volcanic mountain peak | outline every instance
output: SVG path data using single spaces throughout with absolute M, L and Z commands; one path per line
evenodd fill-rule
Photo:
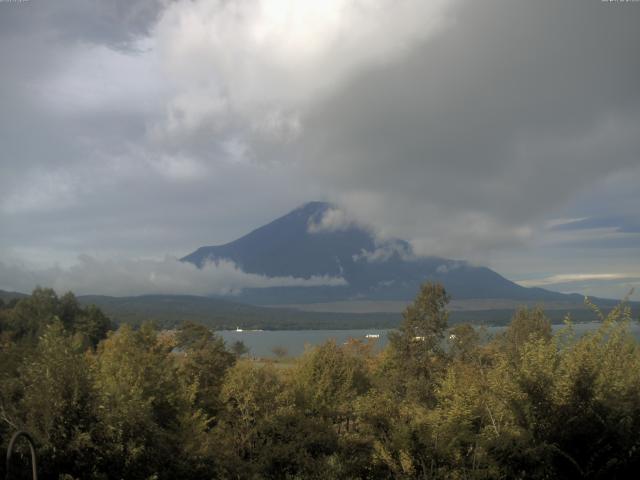
M 410 244 L 402 239 L 381 241 L 373 234 L 373 230 L 359 223 L 335 205 L 324 202 L 310 202 L 232 242 L 223 245 L 202 247 L 181 260 L 203 267 L 209 261 L 230 260 L 245 272 L 274 277 L 309 278 L 315 276 L 342 277 L 348 285 L 317 287 L 281 287 L 244 290 L 241 299 L 258 303 L 302 303 L 359 299 L 382 300 L 409 300 L 414 297 L 421 283 L 428 281 L 442 282 L 455 298 L 493 298 L 527 300 L 563 300 L 565 295 L 540 289 L 525 288 L 512 282 L 487 268 L 474 266 L 466 262 L 434 257 L 415 257 Z

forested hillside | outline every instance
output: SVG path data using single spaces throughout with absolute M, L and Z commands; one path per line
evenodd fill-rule
M 357 314 L 341 313 L 307 312 L 291 309 L 262 307 L 235 302 L 224 299 L 186 295 L 146 295 L 134 297 L 116 297 L 89 295 L 77 298 L 82 305 L 97 305 L 117 323 L 127 323 L 133 325 L 140 325 L 146 321 L 152 321 L 161 328 L 173 329 L 186 320 L 202 324 L 214 330 L 234 329 L 240 327 L 247 329 L 328 329 L 355 328 L 395 328 L 400 320 L 400 314 L 390 313 Z
M 148 323 L 137 329 L 124 325 L 113 331 L 107 318 L 97 307 L 82 307 L 71 293 L 58 298 L 52 290 L 37 289 L 31 297 L 0 306 L 0 448 L 3 453 L 12 432 L 23 428 L 36 439 L 41 479 L 198 479 L 209 478 L 272 479 L 553 478 L 636 478 L 640 460 L 640 345 L 627 331 L 632 315 L 623 305 L 604 315 L 594 308 L 594 318 L 601 320 L 601 328 L 576 340 L 570 325 L 553 337 L 549 321 L 541 309 L 516 311 L 506 333 L 482 343 L 476 330 L 468 325 L 448 326 L 448 295 L 439 284 L 425 284 L 414 302 L 404 311 L 402 323 L 382 353 L 375 353 L 370 344 L 354 341 L 341 346 L 329 341 L 291 361 L 254 361 L 232 353 L 220 338 L 203 326 L 188 322 L 175 332 L 159 331 Z
M 171 329 L 176 328 L 184 321 L 196 322 L 215 330 L 236 329 L 234 328 L 279 330 L 396 328 L 401 320 L 401 313 L 382 312 L 378 313 L 309 312 L 291 308 L 281 308 L 263 307 L 235 302 L 223 299 L 188 295 L 148 295 L 132 297 L 116 297 L 88 295 L 78 297 L 78 301 L 83 305 L 96 305 L 116 323 L 126 323 L 139 326 L 146 321 L 152 321 L 160 328 Z M 467 322 L 479 325 L 505 325 L 509 323 L 513 310 L 504 308 L 492 310 L 460 310 L 450 312 L 450 324 Z M 568 306 L 562 309 L 557 307 L 546 312 L 553 323 L 561 323 L 568 313 L 575 322 L 585 322 L 593 320 L 593 316 L 588 309 Z M 598 306 L 610 308 L 616 302 L 598 301 Z M 632 305 L 634 311 L 640 311 L 640 306 L 636 303 Z

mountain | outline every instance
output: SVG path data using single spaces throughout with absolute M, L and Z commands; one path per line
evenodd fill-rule
M 260 304 L 296 304 L 330 302 L 350 300 L 396 300 L 407 301 L 414 298 L 421 284 L 426 281 L 442 282 L 454 299 L 503 299 L 527 301 L 550 301 L 582 303 L 582 296 L 561 294 L 538 288 L 524 288 L 488 268 L 472 265 L 467 262 L 436 257 L 419 257 L 414 254 L 409 243 L 400 239 L 379 241 L 370 229 L 352 221 L 334 205 L 322 202 L 310 202 L 232 242 L 223 245 L 202 247 L 180 260 L 202 267 L 209 261 L 230 260 L 245 272 L 272 277 L 288 276 L 308 279 L 314 276 L 325 276 L 345 279 L 345 286 L 281 287 L 244 289 L 238 300 Z
M 160 328 L 175 329 L 185 321 L 193 321 L 217 330 L 234 329 L 238 327 L 246 330 L 257 329 L 273 330 L 340 329 L 396 328 L 402 319 L 400 312 L 407 305 L 403 301 L 399 308 L 392 311 L 375 311 L 370 309 L 366 312 L 307 311 L 297 308 L 277 308 L 243 304 L 233 300 L 189 295 L 147 295 L 123 297 L 117 297 L 98 295 L 79 295 L 78 300 L 83 306 L 96 305 L 117 324 L 128 324 L 136 326 L 151 320 Z M 451 325 L 465 322 L 494 325 L 507 325 L 513 314 L 513 309 L 499 304 L 490 309 L 478 305 L 474 308 L 459 310 L 453 301 L 449 319 Z M 581 307 L 570 307 L 562 309 L 550 309 L 545 312 L 554 323 L 562 322 L 565 315 L 569 312 L 575 322 L 593 321 L 594 317 L 593 313 Z M 4 292 L 0 290 L 0 298 L 19 299 L 26 298 L 30 295 L 14 292 Z M 599 304 L 608 310 L 614 303 Z M 640 303 L 633 305 L 635 313 L 640 307 Z
M 356 313 L 324 311 L 306 311 L 299 309 L 266 307 L 244 304 L 226 299 L 187 295 L 147 295 L 128 297 L 117 297 L 94 295 L 82 295 L 77 298 L 82 305 L 96 305 L 118 324 L 127 323 L 133 325 L 139 325 L 146 321 L 152 321 L 162 328 L 176 328 L 185 321 L 193 321 L 217 330 L 234 329 L 238 327 L 246 330 L 253 329 L 279 330 L 396 328 L 402 319 L 399 311 Z M 451 325 L 465 322 L 494 325 L 507 325 L 513 315 L 513 308 L 506 308 L 498 304 L 492 309 L 481 308 L 457 310 L 454 301 L 449 319 Z M 594 314 L 581 306 L 576 307 L 566 306 L 562 309 L 554 309 L 552 304 L 546 313 L 553 323 L 561 323 L 567 313 L 576 322 L 594 321 Z M 614 302 L 598 302 L 606 310 L 612 308 Z M 636 313 L 640 307 L 637 303 L 632 305 Z M 407 305 L 403 302 L 402 309 Z
M 244 304 L 225 299 L 187 295 L 147 295 L 128 297 L 117 297 L 94 295 L 84 295 L 77 297 L 81 304 L 97 306 L 116 322 L 137 325 L 150 320 L 163 328 L 175 328 L 185 321 L 197 322 L 217 330 L 234 329 L 238 327 L 245 329 L 332 329 L 395 328 L 401 320 L 400 313 L 381 313 L 369 314 L 320 312 L 306 312 L 292 309 L 263 307 Z M 495 317 L 499 323 L 502 319 L 499 315 Z
M 7 302 L 16 299 L 26 298 L 28 295 L 21 293 L 17 292 L 0 290 L 0 300 Z

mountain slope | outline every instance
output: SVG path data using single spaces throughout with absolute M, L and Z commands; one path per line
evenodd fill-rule
M 311 234 L 308 230 L 310 221 L 321 220 L 321 216 L 332 208 L 330 204 L 319 202 L 311 202 L 270 223 L 255 230 L 235 241 L 224 245 L 202 247 L 181 260 L 193 263 L 201 267 L 207 260 L 224 258 L 232 260 L 246 272 L 262 274 L 272 277 L 277 276 L 290 276 L 307 278 L 314 275 L 326 275 L 337 276 L 341 274 L 340 263 L 346 261 L 363 248 L 370 249 L 374 247 L 372 235 L 361 228 L 351 228 L 341 231 L 335 231 L 328 234 L 319 233 Z
M 27 297 L 27 295 L 22 293 L 17 292 L 0 290 L 0 300 L 5 301 L 3 302 L 8 302 L 15 299 L 21 299 Z
M 152 321 L 162 328 L 176 328 L 186 321 L 197 322 L 217 330 L 234 329 L 238 327 L 245 329 L 314 329 L 375 328 L 395 328 L 401 320 L 400 313 L 376 313 L 372 314 L 313 312 L 306 312 L 292 309 L 260 307 L 217 298 L 186 295 L 147 295 L 131 297 L 117 297 L 93 295 L 78 296 L 78 300 L 84 305 L 96 305 L 117 323 L 125 323 L 139 325 L 146 321 Z M 494 317 L 501 321 L 500 315 Z
M 201 247 L 181 260 L 203 267 L 206 262 L 228 259 L 236 263 L 243 271 L 272 277 L 287 276 L 306 278 L 316 275 L 342 277 L 348 284 L 344 286 L 308 287 L 281 287 L 245 290 L 239 298 L 243 301 L 264 304 L 321 302 L 355 299 L 386 300 L 412 300 L 423 281 L 435 281 L 443 283 L 452 296 L 457 299 L 490 298 L 543 301 L 548 300 L 583 301 L 580 295 L 570 296 L 537 288 L 526 288 L 512 282 L 486 267 L 478 267 L 465 262 L 435 257 L 415 257 L 408 242 L 401 240 L 390 240 L 382 242 L 368 229 L 337 215 L 338 210 L 330 204 L 321 202 L 310 202 L 226 245 Z
M 238 327 L 245 329 L 266 329 L 270 330 L 394 328 L 398 326 L 402 319 L 399 312 L 373 313 L 358 313 L 307 311 L 293 309 L 260 307 L 217 298 L 183 295 L 147 295 L 131 297 L 118 297 L 86 295 L 77 297 L 82 305 L 98 305 L 114 322 L 139 325 L 146 321 L 152 321 L 162 328 L 176 328 L 185 321 L 197 322 L 217 330 L 234 329 Z M 468 322 L 477 324 L 506 325 L 513 316 L 513 308 L 503 308 L 499 306 L 495 309 L 459 310 L 453 309 L 450 313 L 449 322 L 452 326 L 457 323 Z M 596 319 L 594 313 L 583 307 L 569 306 L 557 307 L 545 311 L 549 318 L 555 323 L 561 323 L 567 313 L 576 322 L 587 322 Z M 611 309 L 616 302 L 598 301 L 599 305 L 606 310 Z M 636 316 L 640 305 L 636 303 L 631 305 Z

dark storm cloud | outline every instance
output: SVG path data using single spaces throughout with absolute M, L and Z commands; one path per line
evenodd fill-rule
M 629 260 L 612 250 L 640 253 L 637 240 L 640 171 L 640 54 L 640 4 L 576 0 L 516 2 L 506 0 L 434 2 L 385 0 L 306 2 L 271 2 L 257 0 L 129 1 L 31 1 L 18 4 L 0 3 L 0 145 L 0 223 L 0 261 L 27 260 L 49 263 L 79 255 L 182 256 L 200 245 L 226 242 L 307 200 L 319 198 L 339 202 L 364 222 L 378 225 L 381 234 L 410 239 L 418 251 L 486 261 L 511 251 L 528 267 L 526 245 L 593 245 L 602 250 L 601 258 L 588 260 L 594 265 L 625 266 Z M 620 219 L 620 224 L 578 229 L 544 228 L 549 219 Z M 564 269 L 588 269 L 583 259 L 564 249 Z M 515 259 L 505 273 L 518 271 Z
M 4 2 L 0 6 L 0 36 L 24 38 L 25 34 L 45 36 L 54 41 L 62 40 L 68 42 L 80 41 L 107 44 L 124 49 L 132 39 L 148 33 L 169 0 L 30 0 L 25 2 Z
M 114 1 L 105 2 L 72 0 L 54 1 L 31 0 L 23 3 L 0 2 L 0 61 L 3 67 L 0 82 L 0 142 L 2 146 L 0 186 L 6 196 L 30 186 L 37 188 L 32 179 L 49 175 L 69 177 L 78 165 L 86 165 L 96 151 L 122 152 L 122 147 L 126 142 L 138 140 L 145 130 L 144 112 L 135 112 L 124 103 L 107 98 L 94 108 L 78 108 L 88 94 L 103 95 L 110 85 L 114 91 L 113 78 L 102 78 L 106 69 L 97 59 L 93 65 L 84 64 L 73 72 L 74 63 L 81 64 L 83 58 L 117 57 L 118 52 L 108 53 L 112 47 L 124 48 L 145 33 L 160 11 L 161 2 L 152 0 Z M 68 73 L 80 73 L 101 81 L 92 88 Z M 139 72 L 124 68 L 119 74 L 125 77 Z
M 640 148 L 637 134 L 640 128 L 640 58 L 636 49 L 640 41 L 640 8 L 612 8 L 598 1 L 586 2 L 464 2 L 456 12 L 454 25 L 391 66 L 363 71 L 349 86 L 314 111 L 307 123 L 308 143 L 302 143 L 303 149 L 323 155 L 313 159 L 312 171 L 342 191 L 363 190 L 380 196 L 400 195 L 422 204 L 436 205 L 446 212 L 474 211 L 506 224 L 517 224 L 539 219 L 561 206 L 584 187 L 600 181 L 610 173 L 639 166 Z

